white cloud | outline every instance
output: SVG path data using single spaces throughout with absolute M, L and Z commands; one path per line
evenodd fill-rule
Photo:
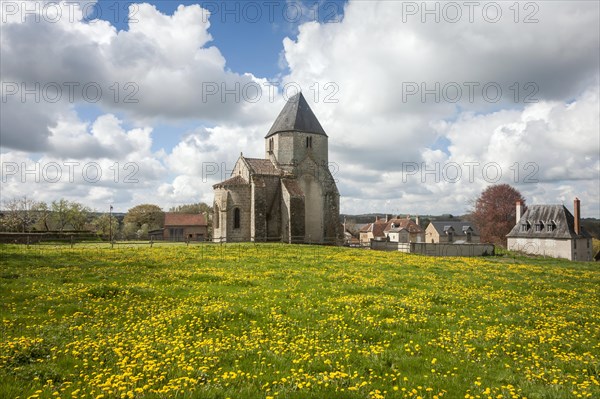
M 600 217 L 598 183 L 600 172 L 598 138 L 599 31 L 598 2 L 540 2 L 535 24 L 515 23 L 508 3 L 500 3 L 504 13 L 499 23 L 487 23 L 478 9 L 473 23 L 469 23 L 463 6 L 463 19 L 457 23 L 422 21 L 419 13 L 402 21 L 403 2 L 349 1 L 341 23 L 320 24 L 312 21 L 301 25 L 296 39 L 284 39 L 282 55 L 291 71 L 282 81 L 299 84 L 329 136 L 330 161 L 336 163 L 343 213 L 386 211 L 392 213 L 463 213 L 469 201 L 491 182 L 481 178 L 481 167 L 474 168 L 477 178 L 469 182 L 465 162 L 496 163 L 503 169 L 502 181 L 517 185 L 531 203 L 569 203 L 576 194 L 582 199 L 583 213 Z M 212 201 L 212 184 L 227 176 L 240 152 L 251 157 L 263 156 L 263 137 L 284 103 L 279 92 L 269 99 L 266 77 L 256 77 L 246 71 L 230 71 L 220 50 L 211 44 L 210 15 L 198 5 L 180 6 L 169 16 L 148 4 L 138 4 L 128 30 L 118 31 L 106 21 L 83 22 L 80 17 L 55 23 L 27 21 L 12 16 L 1 26 L 2 94 L 9 98 L 2 106 L 2 162 L 97 162 L 106 171 L 101 181 L 91 184 L 81 177 L 74 183 L 20 185 L 13 181 L 3 185 L 3 196 L 34 192 L 40 199 L 77 198 L 103 208 L 109 200 L 124 209 L 142 202 L 154 202 L 166 207 L 184 202 Z M 70 102 L 66 90 L 59 102 L 21 100 L 20 93 L 10 96 L 8 83 L 28 84 L 54 82 L 99 83 L 104 93 L 96 105 L 102 114 L 88 123 L 77 113 L 85 99 L 79 86 Z M 173 124 L 176 137 L 179 123 L 198 123 L 165 151 L 153 150 L 155 123 Z M 407 85 L 434 87 L 437 81 L 441 88 L 454 81 L 462 90 L 461 100 L 454 103 L 442 94 L 437 102 L 432 95 L 406 95 Z M 256 102 L 203 94 L 208 88 L 219 90 L 260 86 L 263 96 Z M 128 161 L 138 166 L 139 183 L 114 183 L 110 173 L 115 162 L 119 162 L 120 179 L 131 170 L 122 170 Z M 402 163 L 423 164 L 431 170 L 439 162 L 440 172 L 402 176 Z M 453 162 L 462 166 L 463 179 L 455 183 L 442 178 L 443 166 Z M 481 87 L 490 81 L 504 90 L 498 103 L 483 99 Z M 535 164 L 538 183 L 524 183 L 528 163 Z M 473 100 L 469 100 L 467 82 L 478 83 Z M 540 101 L 531 104 L 523 102 L 528 93 Z M 519 162 L 518 180 L 510 167 Z M 128 94 L 139 102 L 124 102 Z

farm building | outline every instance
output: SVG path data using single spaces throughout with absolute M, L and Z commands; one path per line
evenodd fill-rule
M 208 235 L 208 229 L 206 220 L 203 214 L 195 214 L 175 213 L 169 212 L 165 214 L 164 228 L 155 230 L 149 232 L 150 238 L 154 240 L 177 241 L 205 241 Z
M 288 101 L 265 137 L 265 157 L 261 159 L 240 156 L 234 167 L 230 178 L 214 185 L 214 213 L 213 232 L 214 240 L 220 242 L 257 241 L 311 242 L 316 243 L 335 242 L 342 233 L 339 222 L 339 193 L 328 167 L 328 136 L 300 92 Z
M 574 198 L 574 215 L 563 205 L 531 205 L 522 215 L 522 205 L 518 201 L 516 205 L 516 224 L 507 236 L 508 249 L 533 254 L 579 261 L 592 261 L 592 242 L 591 235 L 581 226 L 580 213 L 580 199 Z

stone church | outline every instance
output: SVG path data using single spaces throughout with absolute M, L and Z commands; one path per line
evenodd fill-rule
M 265 137 L 265 157 L 261 159 L 239 156 L 230 178 L 214 185 L 213 224 L 213 237 L 216 242 L 269 241 L 320 243 L 334 243 L 340 234 L 339 209 L 339 193 L 328 167 L 328 137 L 302 94 L 298 93 L 288 101 Z

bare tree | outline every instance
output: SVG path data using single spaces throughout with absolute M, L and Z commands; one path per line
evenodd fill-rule
M 14 198 L 3 202 L 4 211 L 2 223 L 6 229 L 10 231 L 26 232 L 30 232 L 37 219 L 37 212 L 36 208 L 41 204 L 25 196 L 22 197 Z

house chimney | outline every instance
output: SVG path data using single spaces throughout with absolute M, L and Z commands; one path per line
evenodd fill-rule
M 518 224 L 522 215 L 522 205 L 520 200 L 516 201 L 516 224 Z
M 580 200 L 576 197 L 574 201 L 574 229 L 576 234 L 581 234 L 580 229 Z
M 389 222 L 390 218 L 390 215 L 388 214 L 386 214 L 386 223 Z
M 415 219 L 415 223 L 419 226 L 419 216 L 417 215 Z
M 378 222 L 380 218 L 381 217 L 377 216 L 375 218 L 375 222 Z

